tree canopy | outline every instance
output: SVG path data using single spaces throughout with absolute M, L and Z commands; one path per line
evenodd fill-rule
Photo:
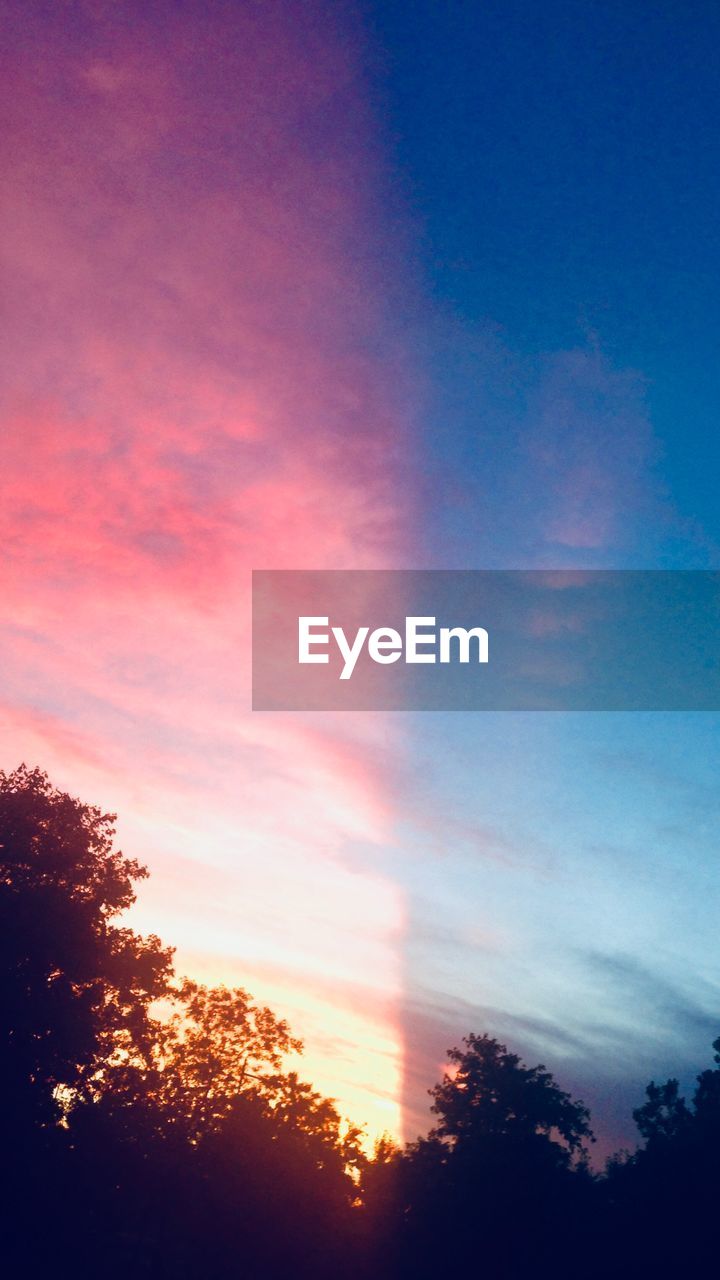
M 146 875 L 145 869 L 113 848 L 115 818 L 54 788 L 42 771 L 22 766 L 10 774 L 0 773 L 0 1069 L 4 1096 L 20 1097 L 39 1122 L 48 1122 L 60 1115 L 64 1092 L 82 1090 L 100 1077 L 114 1055 L 146 1054 L 154 1032 L 151 1005 L 168 992 L 172 971 L 172 951 L 153 936 L 143 938 L 116 921 L 135 899 L 135 884 Z
M 645 1101 L 634 1113 L 643 1144 L 634 1155 L 611 1161 L 604 1176 L 591 1173 L 585 1156 L 592 1137 L 588 1109 L 561 1088 L 545 1065 L 530 1066 L 491 1034 L 471 1034 L 447 1054 L 447 1069 L 430 1091 L 434 1128 L 405 1147 L 385 1137 L 368 1157 L 360 1130 L 297 1073 L 303 1046 L 284 1020 L 240 987 L 207 986 L 175 974 L 172 950 L 153 935 L 141 936 L 122 922 L 147 871 L 114 847 L 115 818 L 55 788 L 41 770 L 22 767 L 0 776 L 0 1078 L 4 1107 L 2 1152 L 8 1190 L 1 1205 L 0 1259 L 9 1275 L 125 1280 L 130 1276 L 185 1280 L 434 1280 L 440 1271 L 479 1273 L 505 1280 L 621 1277 L 699 1275 L 712 1263 L 720 1161 L 720 1038 L 714 1043 L 715 1065 L 701 1073 L 687 1098 L 676 1079 L 648 1085 Z
M 440 1119 L 433 1135 L 447 1141 L 456 1149 L 463 1149 L 488 1140 L 497 1139 L 526 1141 L 531 1138 L 545 1138 L 557 1147 L 559 1160 L 580 1149 L 584 1141 L 592 1139 L 587 1108 L 560 1089 L 544 1066 L 528 1067 L 503 1044 L 486 1034 L 480 1035 L 471 1034 L 463 1040 L 464 1048 L 454 1047 L 447 1052 L 451 1069 L 431 1091 L 433 1111 Z

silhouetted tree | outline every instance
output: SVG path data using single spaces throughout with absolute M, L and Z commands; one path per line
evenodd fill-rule
M 647 1101 L 643 1106 L 634 1110 L 633 1117 L 643 1138 L 647 1144 L 656 1144 L 662 1142 L 676 1141 L 687 1133 L 692 1123 L 693 1118 L 684 1098 L 679 1095 L 679 1083 L 677 1079 L 672 1079 L 660 1086 L 651 1081 L 646 1090 Z
M 713 1144 L 720 1143 L 720 1037 L 713 1042 L 715 1069 L 707 1069 L 698 1076 L 693 1101 L 696 1125 L 701 1128 Z
M 502 1044 L 488 1035 L 469 1035 L 460 1047 L 448 1051 L 449 1070 L 430 1092 L 438 1125 L 399 1154 L 391 1149 L 381 1151 L 382 1167 L 367 1173 L 367 1212 L 385 1234 L 384 1257 L 390 1257 L 397 1275 L 428 1278 L 442 1269 L 476 1266 L 491 1275 L 522 1276 L 530 1269 L 537 1276 L 546 1262 L 556 1276 L 564 1273 L 556 1244 L 561 1229 L 568 1246 L 581 1233 L 592 1183 L 582 1158 L 583 1144 L 592 1139 L 587 1109 L 560 1089 L 544 1066 L 528 1067 Z
M 134 902 L 134 886 L 147 872 L 113 848 L 114 818 L 52 787 L 45 773 L 24 767 L 0 776 L 0 1078 L 4 1104 L 2 1158 L 7 1193 L 1 1203 L 0 1262 L 11 1276 L 58 1275 L 80 1280 L 125 1280 L 128 1275 L 216 1280 L 247 1275 L 329 1277 L 355 1266 L 352 1213 L 362 1155 L 357 1128 L 343 1124 L 336 1107 L 287 1069 L 286 1059 L 303 1048 L 285 1023 L 239 988 L 207 987 L 174 978 L 171 950 L 120 925 L 120 916 Z
M 433 1134 L 460 1152 L 500 1139 L 525 1145 L 530 1141 L 539 1141 L 557 1163 L 566 1164 L 573 1153 L 579 1151 L 586 1140 L 592 1140 L 588 1110 L 559 1088 L 544 1066 L 526 1067 L 517 1056 L 496 1040 L 486 1034 L 469 1036 L 463 1041 L 465 1049 L 453 1048 L 447 1054 L 452 1068 L 430 1092 L 433 1098 L 432 1111 L 441 1118 Z
M 217 1127 L 232 1110 L 237 1098 L 244 1093 L 264 1100 L 275 1092 L 285 1056 L 302 1051 L 302 1042 L 291 1035 L 287 1022 L 277 1018 L 269 1008 L 256 1005 L 244 989 L 223 986 L 207 987 L 185 979 L 174 994 L 174 1013 L 165 1023 L 157 1047 L 160 1064 L 160 1100 L 175 1120 L 186 1122 L 193 1137 L 197 1137 Z
M 285 1022 L 241 988 L 208 987 L 174 977 L 171 952 L 154 936 L 143 938 L 120 923 L 145 870 L 113 848 L 114 818 L 54 788 L 44 773 L 24 767 L 0 776 L 0 1081 L 3 1103 L 0 1262 L 8 1276 L 124 1280 L 129 1276 L 169 1280 L 434 1280 L 439 1271 L 488 1275 L 494 1280 L 553 1280 L 691 1276 L 714 1273 L 715 1223 L 720 1190 L 720 1039 L 715 1042 L 715 1066 L 701 1073 L 688 1102 L 675 1079 L 648 1085 L 645 1102 L 634 1113 L 644 1145 L 633 1155 L 611 1161 L 603 1179 L 588 1170 L 589 1114 L 541 1065 L 531 1067 L 490 1035 L 471 1035 L 448 1053 L 448 1070 L 430 1091 L 435 1127 L 403 1149 L 384 1138 L 368 1160 L 359 1129 L 343 1121 L 335 1104 L 301 1079 L 294 1067 L 303 1047 Z
M 606 1233 L 616 1241 L 620 1260 L 615 1269 L 622 1276 L 650 1275 L 663 1276 L 712 1274 L 716 1266 L 716 1231 L 717 1205 L 720 1200 L 720 1071 L 717 1067 L 700 1073 L 690 1103 L 681 1095 L 677 1078 L 658 1085 L 653 1081 L 646 1088 L 646 1102 L 633 1113 L 645 1145 L 624 1161 L 610 1163 L 604 1188 Z M 720 1040 L 714 1041 L 715 1062 L 720 1066 Z
M 52 1124 L 77 1091 L 98 1087 L 113 1058 L 148 1054 L 155 1032 L 151 1004 L 168 991 L 172 953 L 155 937 L 143 938 L 115 921 L 134 901 L 134 883 L 146 876 L 143 867 L 113 849 L 114 818 L 53 788 L 45 773 L 22 766 L 10 774 L 0 773 L 0 1085 L 3 1097 L 13 1099 L 3 1124 L 22 1131 L 30 1124 Z

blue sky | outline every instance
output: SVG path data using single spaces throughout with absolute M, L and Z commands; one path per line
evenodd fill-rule
M 717 85 L 720 72 L 720 15 L 713 4 L 563 3 L 483 3 L 439 5 L 422 0 L 418 3 L 370 5 L 371 27 L 382 48 L 377 67 L 384 126 L 400 176 L 397 180 L 417 219 L 420 268 L 425 287 L 446 322 L 453 363 L 451 396 L 462 397 L 463 366 L 483 343 L 520 364 L 520 384 L 547 355 L 596 343 L 614 370 L 634 370 L 641 381 L 659 452 L 658 474 L 685 518 L 700 522 L 708 537 L 718 534 L 713 477 L 718 456 L 715 422 L 720 376 L 716 354 L 719 304 L 716 283 L 719 243 L 717 212 L 720 182 Z M 462 433 L 443 435 L 443 451 L 462 460 Z M 678 553 L 660 542 L 650 563 Z M 612 562 L 638 555 L 630 544 L 614 552 Z M 436 353 L 442 381 L 443 353 Z
M 444 567 L 718 567 L 719 510 L 717 502 L 720 298 L 718 294 L 720 163 L 720 12 L 711 4 L 483 3 L 370 4 L 371 28 L 383 51 L 374 68 L 400 199 L 412 212 L 424 306 L 417 344 L 429 378 L 423 420 L 426 449 L 418 482 L 424 537 L 421 563 Z M 634 1139 L 630 1111 L 651 1074 L 678 1073 L 686 1080 L 705 1063 L 720 1022 L 720 970 L 716 948 L 719 725 L 713 715 L 417 716 L 412 726 L 413 770 L 433 815 L 432 836 L 406 835 L 417 853 L 403 869 L 415 905 L 407 967 L 414 998 L 407 1022 L 423 1062 L 408 1084 L 416 1098 L 425 1065 L 459 1030 L 490 1028 L 547 1060 L 592 1104 L 604 1149 Z

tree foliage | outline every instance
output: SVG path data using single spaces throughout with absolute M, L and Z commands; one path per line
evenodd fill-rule
M 164 1026 L 157 1053 L 162 1066 L 162 1102 L 175 1116 L 186 1119 L 194 1136 L 219 1126 L 231 1111 L 239 1095 L 247 1094 L 264 1100 L 273 1095 L 281 1078 L 281 1068 L 286 1056 L 302 1052 L 302 1043 L 292 1035 L 286 1021 L 277 1018 L 269 1008 L 256 1005 L 245 990 L 223 986 L 209 987 L 185 979 L 178 986 L 174 996 L 174 1012 Z
M 713 1274 L 720 1159 L 720 1038 L 714 1043 L 715 1066 L 700 1073 L 688 1101 L 676 1079 L 648 1085 L 645 1101 L 634 1113 L 644 1145 L 633 1155 L 611 1161 L 604 1177 L 591 1176 L 584 1156 L 592 1136 L 587 1108 L 567 1094 L 543 1065 L 531 1066 L 489 1034 L 472 1034 L 448 1053 L 448 1068 L 430 1092 L 435 1126 L 404 1148 L 384 1137 L 367 1157 L 360 1132 L 296 1071 L 302 1047 L 286 1022 L 239 987 L 205 986 L 174 974 L 172 951 L 153 936 L 142 937 L 121 921 L 146 870 L 114 848 L 114 818 L 53 787 L 42 771 L 24 767 L 0 776 L 0 1072 L 6 1193 L 1 1208 L 0 1259 L 8 1275 L 56 1275 L 88 1280 L 151 1276 L 166 1280 L 336 1280 L 432 1280 L 441 1272 L 489 1275 L 504 1280 L 628 1277 Z
M 134 885 L 147 874 L 141 866 L 113 848 L 114 818 L 55 789 L 41 771 L 22 766 L 10 774 L 0 773 L 0 1066 L 3 1096 L 22 1097 L 38 1123 L 51 1122 L 61 1112 L 63 1092 L 81 1090 L 101 1075 L 114 1053 L 147 1054 L 153 1033 L 152 1004 L 169 990 L 172 952 L 153 936 L 142 938 L 116 920 L 134 901 Z
M 504 1045 L 486 1034 L 480 1035 L 471 1034 L 463 1040 L 464 1048 L 452 1048 L 447 1052 L 451 1069 L 431 1091 L 433 1112 L 441 1118 L 433 1136 L 446 1140 L 455 1148 L 463 1148 L 490 1140 L 519 1140 L 525 1143 L 528 1139 L 542 1137 L 572 1153 L 580 1149 L 584 1141 L 592 1139 L 587 1108 L 560 1089 L 544 1066 L 528 1067 Z M 566 1158 L 559 1148 L 558 1159 Z
M 25 1275 L 31 1255 L 39 1274 L 56 1269 L 56 1251 L 61 1248 L 69 1276 L 124 1276 L 131 1270 L 171 1276 L 224 1276 L 238 1246 L 247 1265 L 268 1275 L 302 1274 L 301 1255 L 312 1259 L 313 1275 L 335 1274 L 337 1258 L 333 1241 L 356 1199 L 358 1168 L 363 1159 L 359 1130 L 343 1121 L 332 1100 L 322 1097 L 287 1066 L 303 1049 L 286 1022 L 240 988 L 206 986 L 175 976 L 171 951 L 154 936 L 143 937 L 121 923 L 146 869 L 114 848 L 115 818 L 56 789 L 40 770 L 23 767 L 0 777 L 0 1082 L 7 1101 L 4 1140 L 14 1154 L 15 1197 L 7 1205 L 7 1252 Z M 41 1201 L 52 1248 L 33 1234 L 33 1219 Z

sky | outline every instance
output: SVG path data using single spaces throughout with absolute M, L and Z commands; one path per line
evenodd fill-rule
M 650 1077 L 693 1080 L 720 1029 L 716 862 L 718 726 L 711 713 L 264 714 L 250 711 L 250 575 L 252 568 L 718 568 L 718 245 L 720 15 L 713 4 L 477 3 L 116 3 L 10 4 L 3 73 L 3 276 L 8 338 L 2 355 L 0 768 L 38 762 L 62 786 L 117 813 L 121 846 L 149 866 L 131 922 L 177 946 L 177 968 L 201 980 L 240 983 L 287 1018 L 306 1044 L 304 1072 L 368 1130 L 414 1136 L 430 1124 L 426 1092 L 462 1034 L 490 1030 L 590 1104 L 602 1154 L 636 1141 L 630 1114 Z

